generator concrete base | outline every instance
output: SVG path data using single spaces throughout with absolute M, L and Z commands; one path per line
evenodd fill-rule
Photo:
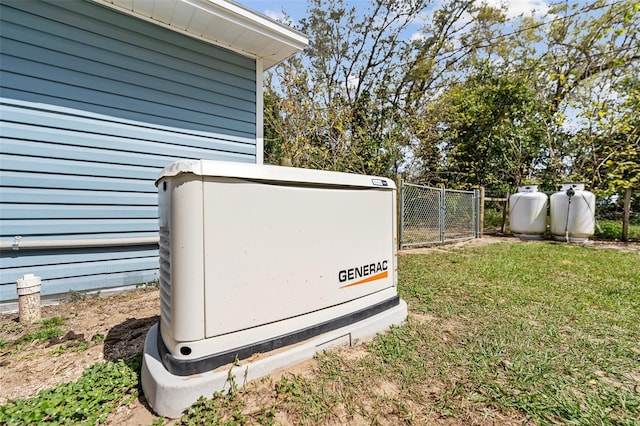
M 406 303 L 401 299 L 398 305 L 381 313 L 356 323 L 318 336 L 292 346 L 264 354 L 251 361 L 240 361 L 239 365 L 228 365 L 206 373 L 189 376 L 179 376 L 171 374 L 162 363 L 157 349 L 158 325 L 153 326 L 146 336 L 141 374 L 142 388 L 149 405 L 158 415 L 170 418 L 177 418 L 201 396 L 210 397 L 217 391 L 227 391 L 232 387 L 228 377 L 235 377 L 235 382 L 239 387 L 250 381 L 311 358 L 318 352 L 336 347 L 357 345 L 373 338 L 375 334 L 386 330 L 392 325 L 401 325 L 406 319 L 408 311 Z

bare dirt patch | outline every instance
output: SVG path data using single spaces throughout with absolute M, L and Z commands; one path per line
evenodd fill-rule
M 591 243 L 595 249 L 612 249 L 624 252 L 640 252 L 640 242 L 637 241 L 631 242 L 605 241 L 593 241 Z
M 63 319 L 59 327 L 62 331 L 62 336 L 50 339 L 38 340 L 23 344 L 13 345 L 20 338 L 41 328 L 42 324 L 24 325 L 19 323 L 17 313 L 0 315 L 0 339 L 4 340 L 5 348 L 0 350 L 0 405 L 10 399 L 23 398 L 36 395 L 40 390 L 62 383 L 77 380 L 85 369 L 91 365 L 106 360 L 129 359 L 141 352 L 147 331 L 158 319 L 159 307 L 158 290 L 152 289 L 124 293 L 104 298 L 96 297 L 91 299 L 68 302 L 42 308 L 42 320 L 58 317 Z
M 446 252 L 452 249 L 467 247 L 481 247 L 493 244 L 511 241 L 518 241 L 515 239 L 506 237 L 484 236 L 484 237 L 442 244 L 436 244 L 423 247 L 404 249 L 398 252 L 401 255 L 422 254 L 432 252 Z
M 421 247 L 405 249 L 399 251 L 399 255 L 403 255 L 420 254 L 434 252 L 446 252 L 454 249 L 483 247 L 488 245 L 509 242 L 527 243 L 538 242 L 545 242 L 551 244 L 562 244 L 583 245 L 597 249 L 611 249 L 623 252 L 640 252 L 640 242 L 636 241 L 630 242 L 595 240 L 589 240 L 583 243 L 568 243 L 559 241 L 545 240 L 533 240 L 521 239 L 511 236 L 502 236 L 486 235 L 481 238 L 472 239 L 442 244 L 437 244 Z

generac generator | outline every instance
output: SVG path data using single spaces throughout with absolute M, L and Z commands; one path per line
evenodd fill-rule
M 156 347 L 164 368 L 173 375 L 186 376 L 200 374 L 247 358 L 299 343 L 335 330 L 344 329 L 390 310 L 400 312 L 391 323 L 400 323 L 406 318 L 406 305 L 397 295 L 396 186 L 387 178 L 285 167 L 184 159 L 164 168 L 156 183 L 159 196 L 161 313 Z

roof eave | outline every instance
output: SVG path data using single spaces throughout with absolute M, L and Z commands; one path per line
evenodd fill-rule
M 250 57 L 262 59 L 264 69 L 271 68 L 304 49 L 308 43 L 307 36 L 296 30 L 280 23 L 268 17 L 253 11 L 235 2 L 226 0 L 91 0 L 108 7 L 167 28 Z

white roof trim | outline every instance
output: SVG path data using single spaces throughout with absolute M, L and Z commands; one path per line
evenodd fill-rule
M 170 29 L 234 51 L 253 58 L 262 58 L 264 69 L 272 67 L 301 51 L 308 43 L 307 36 L 293 29 L 230 0 L 91 0 L 119 11 Z

